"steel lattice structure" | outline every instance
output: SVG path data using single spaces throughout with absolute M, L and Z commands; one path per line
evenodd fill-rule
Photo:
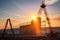
M 50 20 L 47 13 L 46 9 L 45 0 L 42 0 L 42 5 L 41 5 L 39 10 L 37 16 L 40 16 L 43 10 L 46 17 L 47 24 L 48 24 L 50 29 L 50 33 L 52 33 L 52 29 L 50 24 Z

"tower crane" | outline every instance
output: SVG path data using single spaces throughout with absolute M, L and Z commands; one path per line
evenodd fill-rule
M 50 20 L 47 13 L 46 9 L 45 0 L 42 0 L 42 3 L 38 12 L 37 16 L 40 16 L 43 10 L 46 17 L 46 20 L 49 27 L 50 33 L 52 33 L 52 29 L 50 24 Z
M 57 36 L 56 33 L 53 33 L 51 25 L 50 20 L 47 13 L 46 9 L 45 0 L 42 0 L 42 3 L 38 12 L 37 16 L 40 16 L 43 10 L 46 17 L 47 25 L 48 23 L 50 33 L 46 35 L 49 36 L 53 36 L 53 37 Z M 46 29 L 45 27 L 45 31 L 46 33 Z

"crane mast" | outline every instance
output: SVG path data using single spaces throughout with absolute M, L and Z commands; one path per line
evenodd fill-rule
M 47 13 L 46 9 L 45 0 L 42 0 L 42 3 L 38 12 L 37 16 L 40 16 L 43 10 L 46 17 L 46 20 L 49 27 L 50 33 L 52 33 L 52 29 L 50 24 L 50 20 Z

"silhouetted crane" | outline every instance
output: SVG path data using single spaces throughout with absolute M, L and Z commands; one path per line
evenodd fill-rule
M 45 0 L 42 0 L 42 5 L 41 5 L 39 10 L 37 16 L 41 15 L 42 11 L 44 11 L 45 16 L 46 14 L 46 19 L 47 23 L 49 26 L 50 33 L 52 33 L 52 29 L 50 24 L 50 20 L 47 13 L 46 9 Z
M 44 11 L 44 15 L 45 13 L 47 23 L 49 26 L 50 33 L 46 35 L 49 36 L 57 36 L 54 32 L 53 34 L 52 28 L 50 24 L 50 20 L 47 13 L 46 9 L 45 0 L 42 0 L 42 5 L 41 5 L 39 10 L 37 16 L 40 16 L 42 12 L 43 11 Z M 46 27 L 45 30 L 46 32 Z

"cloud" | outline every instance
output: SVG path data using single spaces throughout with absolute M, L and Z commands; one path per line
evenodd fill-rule
M 45 0 L 45 3 L 49 5 L 53 4 L 59 1 L 57 0 Z

